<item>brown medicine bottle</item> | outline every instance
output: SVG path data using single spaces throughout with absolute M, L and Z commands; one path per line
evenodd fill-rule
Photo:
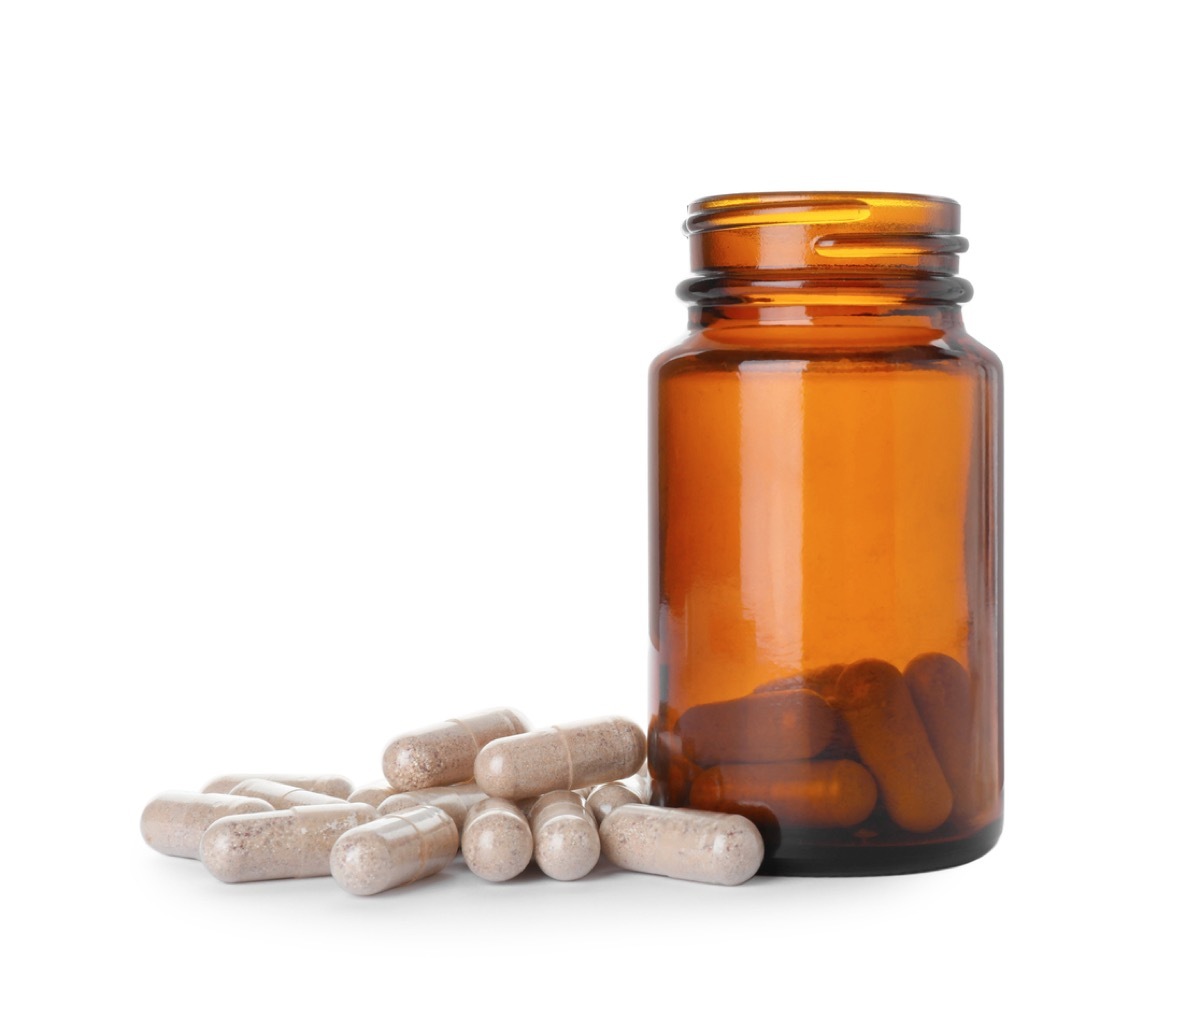
M 960 314 L 972 287 L 955 275 L 963 240 L 955 201 L 907 194 L 817 192 L 738 194 L 692 203 L 686 224 L 693 274 L 678 290 L 690 305 L 688 337 L 654 361 L 651 378 L 652 644 L 650 764 L 656 803 L 740 812 L 758 823 L 768 847 L 763 872 L 811 875 L 901 873 L 951 866 L 975 859 L 993 847 L 1001 831 L 1002 760 L 1000 567 L 1001 367 L 997 357 L 966 334 Z

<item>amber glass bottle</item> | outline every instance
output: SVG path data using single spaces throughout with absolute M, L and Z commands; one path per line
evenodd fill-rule
M 972 288 L 957 276 L 960 207 L 950 200 L 902 193 L 742 193 L 692 203 L 687 221 L 693 274 L 678 290 L 690 304 L 688 337 L 656 360 L 651 374 L 652 644 L 650 760 L 655 803 L 741 812 L 758 823 L 768 847 L 764 873 L 823 875 L 913 872 L 965 863 L 992 848 L 1001 830 L 1002 763 L 1000 578 L 1001 368 L 997 357 L 966 334 L 959 310 Z

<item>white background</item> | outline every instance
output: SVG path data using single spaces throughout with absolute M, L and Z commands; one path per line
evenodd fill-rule
M 1196 502 L 1197 386 L 1195 80 L 1191 35 L 1167 4 L 318 4 L 315 3 L 3 3 L 0 23 L 0 506 L 4 919 L 20 933 L 2 984 L 34 1006 L 107 993 L 127 1006 L 506 998 L 603 1004 L 975 1006 L 1182 999 L 1195 935 Z M 485 885 L 464 870 L 374 899 L 352 899 L 327 879 L 232 887 L 143 846 L 136 827 L 142 804 L 164 788 L 196 788 L 218 772 L 283 767 L 376 778 L 381 747 L 400 730 L 494 704 L 515 704 L 539 724 L 610 712 L 646 717 L 646 368 L 685 325 L 672 288 L 687 272 L 680 226 L 687 200 L 728 190 L 893 189 L 952 196 L 963 204 L 969 329 L 1007 364 L 1007 831 L 983 861 L 939 874 L 860 880 L 758 879 L 732 890 L 604 871 L 571 886 L 531 875 L 509 886 Z

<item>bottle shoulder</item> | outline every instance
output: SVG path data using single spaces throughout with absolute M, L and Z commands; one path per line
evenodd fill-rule
M 712 335 L 702 330 L 688 334 L 681 342 L 659 354 L 650 365 L 651 376 L 663 378 L 687 372 L 733 370 L 746 365 L 769 369 L 775 364 L 783 371 L 799 367 L 835 370 L 914 367 L 956 370 L 978 368 L 998 376 L 1003 368 L 998 355 L 962 329 L 952 331 L 906 331 L 885 333 L 874 330 L 792 334 L 787 335 L 763 334 L 756 339 L 714 339 Z
M 998 354 L 992 349 L 973 337 L 964 333 L 961 337 L 961 344 L 964 357 L 980 362 L 999 375 L 1003 370 L 1003 364 Z

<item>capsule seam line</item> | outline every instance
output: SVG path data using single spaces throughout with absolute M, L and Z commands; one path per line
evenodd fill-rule
M 466 724 L 462 719 L 456 718 L 448 720 L 449 723 L 457 725 L 467 731 L 471 738 L 476 749 L 481 749 L 481 745 L 478 738 L 471 727 Z
M 568 790 L 575 788 L 575 782 L 573 760 L 571 750 L 564 733 L 560 727 L 554 725 L 553 729 L 559 736 L 563 743 L 566 754 L 566 758 L 568 767 Z

